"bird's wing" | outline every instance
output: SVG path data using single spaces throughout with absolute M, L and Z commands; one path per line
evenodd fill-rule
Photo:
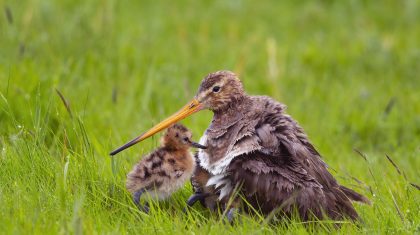
M 326 215 L 330 218 L 335 219 L 350 218 L 354 220 L 358 218 L 357 212 L 355 210 L 346 194 L 337 187 L 329 189 L 322 186 L 304 169 L 295 162 L 281 162 L 274 156 L 267 155 L 259 152 L 255 152 L 236 157 L 230 164 L 228 177 L 239 186 L 240 191 L 251 206 L 265 214 L 267 214 L 276 209 L 280 209 L 284 215 L 292 215 L 297 210 L 299 216 L 304 220 L 308 220 L 314 218 L 322 219 Z
M 340 185 L 328 170 L 328 165 L 322 159 L 320 154 L 311 143 L 304 131 L 297 122 L 284 112 L 284 105 L 268 98 L 263 101 L 267 102 L 265 112 L 257 114 L 260 118 L 254 118 L 259 121 L 255 126 L 249 127 L 254 129 L 255 135 L 258 139 L 261 146 L 260 151 L 265 154 L 275 157 L 280 161 L 280 159 L 290 159 L 307 172 L 307 174 L 317 181 L 323 188 L 331 190 L 337 188 L 346 194 L 346 196 L 352 200 L 365 203 L 369 203 L 368 199 L 362 195 L 352 190 Z
M 328 167 L 322 159 L 319 153 L 310 142 L 304 131 L 295 120 L 285 113 L 285 106 L 282 104 L 268 97 L 257 97 L 254 105 L 258 107 L 265 107 L 252 114 L 255 117 L 249 118 L 256 121 L 250 122 L 247 127 L 242 129 L 247 133 L 239 133 L 238 137 L 245 136 L 236 141 L 235 145 L 239 145 L 247 139 L 252 139 L 258 142 L 259 148 L 258 148 L 261 153 L 275 157 L 277 159 L 290 159 L 303 169 L 312 177 L 324 187 L 329 187 L 337 184 L 335 179 L 328 171 Z
M 319 219 L 324 210 L 330 217 L 335 218 L 346 216 L 357 219 L 357 214 L 350 202 L 349 198 L 334 178 L 328 171 L 327 165 L 323 162 L 320 156 L 308 139 L 302 128 L 288 115 L 284 113 L 279 103 L 268 99 L 268 104 L 259 104 L 266 108 L 260 112 L 255 113 L 256 116 L 251 120 L 258 120 L 242 130 L 247 133 L 239 133 L 239 137 L 234 144 L 239 148 L 241 144 L 250 141 L 257 141 L 260 146 L 257 150 L 243 154 L 234 158 L 228 167 L 228 174 L 233 182 L 241 183 L 243 193 L 249 196 L 256 196 L 259 201 L 259 206 L 272 209 L 288 202 L 297 206 L 301 215 L 306 218 L 307 213 L 314 213 Z
M 236 157 L 229 166 L 229 174 L 227 174 L 231 181 L 236 183 L 239 187 L 240 191 L 254 208 L 259 209 L 266 214 L 277 208 L 281 207 L 283 212 L 290 215 L 294 209 L 298 209 L 303 219 L 308 219 L 311 213 L 315 214 L 318 218 L 322 218 L 322 212 L 328 203 L 322 190 L 322 186 L 318 183 L 301 167 L 297 164 L 290 162 L 284 162 L 281 165 L 276 157 L 264 154 L 260 152 L 253 152 Z

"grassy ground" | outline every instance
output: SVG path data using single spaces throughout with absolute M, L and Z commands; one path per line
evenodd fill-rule
M 420 184 L 420 18 L 420 4 L 418 0 L 396 1 L 318 1 L 260 2 L 248 0 L 224 1 L 119 1 L 115 0 L 89 1 L 19 1 L 5 0 L 0 6 L 0 233 L 10 234 L 49 233 L 101 234 L 106 233 L 168 233 L 211 234 L 229 233 L 244 234 L 287 233 L 330 233 L 401 234 L 420 233 L 420 192 L 409 183 Z M 186 216 L 180 211 L 191 191 L 189 184 L 168 201 L 154 206 L 149 216 L 137 211 L 124 187 L 125 175 L 137 159 L 158 144 L 157 137 L 134 147 L 112 159 L 107 155 L 110 151 L 178 109 L 194 95 L 203 76 L 219 69 L 229 69 L 239 73 L 249 94 L 267 94 L 288 105 L 288 111 L 305 129 L 341 183 L 354 188 L 368 196 L 373 202 L 372 206 L 355 205 L 364 222 L 358 225 L 345 222 L 341 227 L 334 227 L 327 221 L 308 226 L 296 220 L 275 225 L 259 218 L 242 217 L 242 223 L 230 226 L 198 206 Z M 198 139 L 209 123 L 211 112 L 202 112 L 184 121 Z M 55 90 L 60 91 L 70 105 L 68 111 Z M 401 174 L 387 161 L 386 154 L 396 163 Z M 350 177 L 355 177 L 363 183 L 358 183 Z M 354 149 L 364 154 L 365 160 Z

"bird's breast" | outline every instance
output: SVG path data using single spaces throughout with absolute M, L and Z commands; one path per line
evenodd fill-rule
M 207 170 L 214 175 L 223 174 L 226 170 L 233 159 L 238 156 L 254 151 L 260 150 L 262 148 L 259 143 L 259 139 L 257 135 L 242 126 L 236 130 L 233 130 L 229 135 L 224 138 L 212 138 L 209 134 L 205 133 L 200 140 L 200 144 L 207 146 L 207 149 L 200 149 L 198 153 L 199 162 L 202 167 Z

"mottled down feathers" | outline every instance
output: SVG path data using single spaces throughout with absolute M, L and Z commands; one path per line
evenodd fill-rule
M 190 143 L 183 141 L 186 138 L 190 139 L 192 135 L 188 129 L 179 124 L 175 124 L 168 129 L 162 138 L 162 145 L 152 152 L 141 159 L 128 174 L 127 177 L 126 188 L 133 194 L 140 190 L 145 190 L 153 197 L 160 199 L 166 198 L 178 189 L 181 188 L 190 177 L 195 167 L 195 161 L 192 155 L 189 151 Z

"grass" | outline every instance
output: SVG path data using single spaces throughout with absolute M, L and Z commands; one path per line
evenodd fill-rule
M 247 234 L 286 233 L 291 234 L 324 233 L 405 234 L 420 233 L 420 193 L 411 183 L 420 185 L 420 65 L 420 4 L 418 0 L 394 1 L 319 1 L 259 2 L 247 0 L 225 1 L 118 1 L 114 0 L 92 1 L 15 1 L 7 0 L 0 3 L 0 219 L 1 234 L 83 233 L 94 234 L 158 233 L 218 234 L 222 233 Z M 185 215 L 180 213 L 191 190 L 189 184 L 166 202 L 154 205 L 149 216 L 137 211 L 124 187 L 125 175 L 138 158 L 158 144 L 157 136 L 110 159 L 107 153 L 177 110 L 195 94 L 201 80 L 206 74 L 221 69 L 230 69 L 240 74 L 248 93 L 269 95 L 288 105 L 288 112 L 302 125 L 341 183 L 356 189 L 372 199 L 372 206 L 355 205 L 364 222 L 357 225 L 345 221 L 339 228 L 326 221 L 307 225 L 297 220 L 273 224 L 256 217 L 242 216 L 242 223 L 231 226 L 197 205 L 192 212 Z M 197 140 L 211 120 L 211 112 L 201 112 L 182 122 L 194 131 Z M 386 154 L 394 161 L 401 173 L 387 160 Z M 68 106 L 67 110 L 56 90 L 60 91 Z M 365 161 L 354 149 L 364 154 Z M 358 183 L 350 177 L 354 177 L 364 183 Z

